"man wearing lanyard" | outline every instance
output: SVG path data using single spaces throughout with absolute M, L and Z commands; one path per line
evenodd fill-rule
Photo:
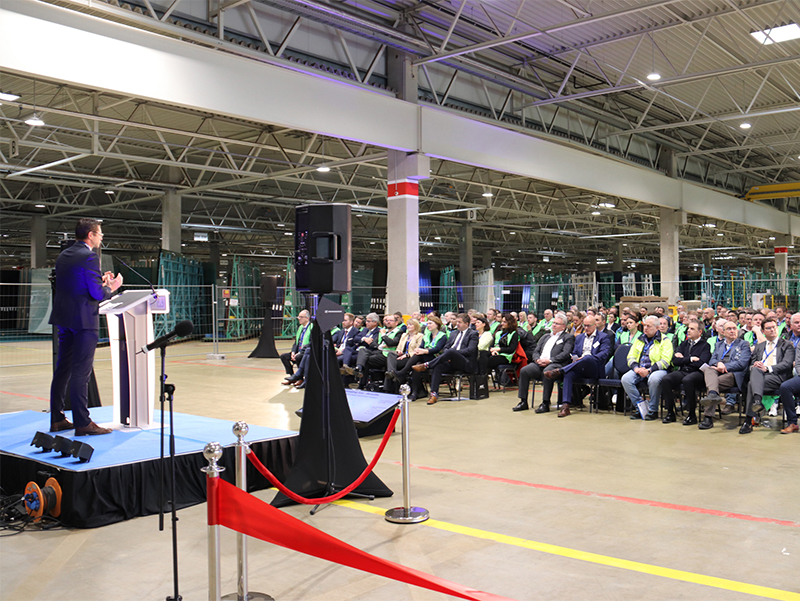
M 738 328 L 734 322 L 726 322 L 723 331 L 724 339 L 717 344 L 709 364 L 701 367 L 703 373 L 708 394 L 701 400 L 701 404 L 704 408 L 703 419 L 697 428 L 704 430 L 712 428 L 714 413 L 718 405 L 723 399 L 719 393 L 727 391 L 735 387 L 743 390 L 744 377 L 750 361 L 751 354 L 749 345 L 742 339 L 738 338 Z
M 768 319 L 761 324 L 766 340 L 756 346 L 752 354 L 750 373 L 750 382 L 748 388 L 746 413 L 748 417 L 740 428 L 740 434 L 746 434 L 752 432 L 752 420 L 764 409 L 762 398 L 765 391 L 777 392 L 780 387 L 791 375 L 795 357 L 795 349 L 789 341 L 778 337 L 778 326 L 776 320 Z
M 302 380 L 302 373 L 300 369 L 293 373 L 292 368 L 292 363 L 295 363 L 299 367 L 310 343 L 311 333 L 310 312 L 306 310 L 302 310 L 298 316 L 299 328 L 290 352 L 281 354 L 280 358 L 288 375 L 283 384 L 287 385 L 296 383 Z
M 672 360 L 674 349 L 672 341 L 664 336 L 659 330 L 659 318 L 653 315 L 644 318 L 644 335 L 633 342 L 627 356 L 627 362 L 630 370 L 622 376 L 621 383 L 633 406 L 631 419 L 641 419 L 642 416 L 637 408 L 642 399 L 638 389 L 638 384 L 643 381 L 647 382 L 650 398 L 647 412 L 643 419 L 650 421 L 657 419 L 661 390 L 661 383 L 666 374 Z

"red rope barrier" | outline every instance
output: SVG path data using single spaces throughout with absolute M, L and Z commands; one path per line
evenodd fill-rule
M 328 503 L 338 500 L 346 496 L 361 484 L 372 471 L 383 452 L 386 446 L 400 414 L 399 407 L 394 413 L 387 429 L 383 436 L 381 443 L 375 455 L 370 463 L 356 480 L 351 484 L 340 492 L 324 497 L 309 499 L 301 496 L 286 488 L 260 461 L 253 453 L 248 453 L 248 457 L 250 461 L 254 466 L 269 482 L 288 498 L 298 503 L 312 505 Z
M 471 601 L 511 601 L 510 599 L 474 589 L 374 556 L 316 529 L 310 525 L 287 514 L 219 478 L 207 478 L 208 524 L 224 526 L 238 532 L 289 549 L 376 575 Z

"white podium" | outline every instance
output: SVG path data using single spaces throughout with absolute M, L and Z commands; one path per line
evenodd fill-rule
M 113 404 L 113 419 L 115 423 L 130 427 L 147 428 L 152 424 L 155 398 L 156 373 L 154 352 L 144 352 L 140 350 L 154 339 L 152 314 L 169 312 L 169 291 L 159 288 L 155 294 L 148 290 L 126 291 L 100 304 L 99 313 L 107 316 L 112 364 Z

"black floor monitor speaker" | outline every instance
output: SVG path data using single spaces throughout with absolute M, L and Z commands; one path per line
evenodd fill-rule
M 345 204 L 316 204 L 297 206 L 295 218 L 295 256 L 296 286 L 298 290 L 316 293 L 346 293 L 351 291 L 351 207 Z

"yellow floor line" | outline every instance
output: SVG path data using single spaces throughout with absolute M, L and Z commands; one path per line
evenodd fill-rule
M 800 601 L 800 593 L 793 592 L 668 568 L 587 552 L 468 527 L 430 519 L 420 524 L 441 530 L 487 540 L 578 560 L 702 585 L 784 601 Z M 346 500 L 335 501 L 337 505 L 373 514 L 384 515 L 385 510 L 381 508 Z

